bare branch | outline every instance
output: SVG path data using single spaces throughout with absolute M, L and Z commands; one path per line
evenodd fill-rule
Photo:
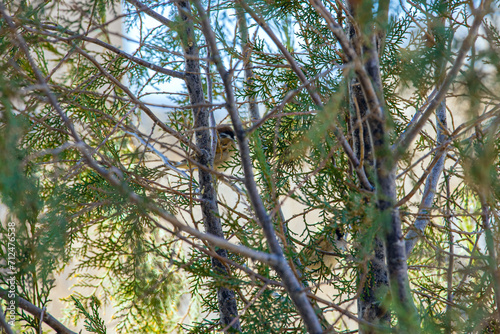
M 405 246 L 407 259 L 418 241 L 418 237 L 422 235 L 430 219 L 428 214 L 434 200 L 435 193 L 439 179 L 442 173 L 446 156 L 444 149 L 442 151 L 438 151 L 434 159 L 435 163 L 427 179 L 424 189 L 423 196 L 417 217 L 418 217 L 412 227 L 407 233 L 405 237 Z M 446 102 L 442 101 L 436 113 L 437 139 L 436 146 L 442 146 L 447 138 Z
M 140 1 L 136 0 L 126 0 L 127 2 L 131 4 L 137 8 L 139 12 L 143 12 L 147 14 L 149 16 L 157 20 L 157 21 L 170 28 L 172 27 L 173 23 L 172 21 L 166 18 L 153 10 L 149 7 L 144 4 Z
M 39 27 L 46 29 L 60 31 L 64 31 L 64 33 L 69 35 L 72 37 L 62 37 L 57 34 L 39 30 L 24 26 L 27 31 L 29 31 L 49 36 L 70 44 L 75 40 L 81 40 L 93 43 L 117 54 L 122 57 L 127 59 L 137 64 L 148 68 L 154 71 L 173 77 L 181 79 L 185 79 L 185 73 L 167 69 L 129 54 L 118 48 L 99 39 L 90 37 L 65 29 L 63 30 L 63 27 L 55 25 L 39 25 Z
M 323 333 L 321 325 L 313 307 L 308 299 L 303 287 L 294 275 L 285 258 L 281 247 L 279 243 L 270 217 L 266 210 L 258 191 L 254 178 L 253 170 L 248 143 L 242 123 L 235 105 L 235 100 L 230 73 L 226 71 L 219 53 L 214 34 L 210 26 L 204 9 L 199 1 L 195 0 L 194 3 L 198 11 L 203 29 L 203 32 L 212 53 L 213 60 L 222 79 L 226 94 L 227 109 L 229 113 L 237 136 L 242 165 L 245 177 L 245 184 L 253 207 L 257 217 L 262 227 L 267 241 L 273 255 L 277 256 L 278 262 L 273 266 L 282 280 L 290 296 L 302 317 L 307 328 L 310 333 Z
M 481 2 L 474 18 L 474 20 L 459 50 L 452 67 L 451 67 L 435 95 L 428 104 L 427 107 L 418 120 L 402 134 L 398 142 L 393 149 L 394 155 L 394 159 L 396 162 L 409 147 L 417 135 L 421 130 L 433 112 L 438 107 L 445 97 L 451 84 L 457 75 L 469 50 L 476 40 L 479 28 L 485 15 L 490 11 L 491 0 L 486 0 Z
M 28 301 L 16 295 L 16 304 L 22 309 L 40 319 L 41 319 L 43 315 L 43 322 L 44 322 L 58 333 L 63 334 L 77 334 L 66 327 L 51 315 L 42 309 L 39 308 Z M 5 300 L 9 300 L 9 291 L 0 288 L 0 298 Z M 4 12 L 2 3 L 0 5 L 0 11 Z
M 2 327 L 6 334 L 15 334 L 11 328 L 8 322 L 6 321 L 5 316 L 3 309 L 0 304 L 0 323 L 1 329 Z

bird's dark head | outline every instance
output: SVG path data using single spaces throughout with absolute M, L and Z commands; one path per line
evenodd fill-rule
M 235 140 L 235 135 L 234 131 L 230 125 L 222 125 L 217 128 L 218 133 L 221 138 L 222 139 L 226 138 L 228 139 Z

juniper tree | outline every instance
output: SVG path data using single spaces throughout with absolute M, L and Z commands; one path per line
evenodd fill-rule
M 0 5 L 0 155 L 0 194 L 6 213 L 2 216 L 1 265 L 2 326 L 5 332 L 36 332 L 50 328 L 61 333 L 79 332 L 75 321 L 82 319 L 88 332 L 105 333 L 107 324 L 101 319 L 102 306 L 110 305 L 118 322 L 114 330 L 121 333 L 210 332 L 215 331 L 257 333 L 292 332 L 498 332 L 500 327 L 500 278 L 498 260 L 500 186 L 498 80 L 500 40 L 497 2 L 419 1 L 396 2 L 382 1 L 179 1 L 163 2 L 128 0 L 123 4 L 99 0 L 74 2 L 6 1 Z M 218 148 L 217 127 L 228 123 L 234 129 L 237 151 L 232 159 L 214 169 L 214 153 Z M 51 295 L 62 269 L 69 267 L 79 282 L 67 297 Z M 64 297 L 70 312 L 67 319 L 55 319 L 49 312 L 53 297 Z M 180 170 L 173 161 L 187 158 L 190 169 Z M 15 326 L 9 325 L 11 304 L 15 304 Z M 122 21 L 123 34 L 110 27 Z M 121 38 L 127 47 L 114 44 Z

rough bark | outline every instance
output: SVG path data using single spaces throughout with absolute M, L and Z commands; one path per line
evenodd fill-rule
M 385 107 L 380 107 L 383 112 L 379 114 L 371 110 L 368 119 L 370 127 L 375 157 L 376 179 L 377 214 L 380 218 L 381 227 L 385 230 L 385 236 L 386 258 L 393 309 L 397 315 L 399 327 L 403 330 L 413 330 L 418 331 L 419 327 L 418 314 L 414 305 L 409 285 L 405 246 L 401 225 L 399 210 L 396 206 L 396 165 L 390 149 L 389 136 L 389 127 L 386 121 Z M 380 105 L 384 106 L 378 53 L 376 48 L 377 42 L 374 37 L 371 42 L 366 64 L 367 71 L 372 79 L 377 90 Z
M 360 318 L 373 324 L 389 326 L 390 321 L 390 314 L 387 309 L 383 306 L 383 300 L 387 294 L 389 285 L 386 265 L 385 260 L 385 248 L 383 240 L 379 237 L 375 237 L 374 241 L 372 257 L 368 262 L 365 270 L 360 271 L 359 283 L 363 284 L 362 291 L 358 299 L 358 314 Z M 361 86 L 356 78 L 352 78 L 350 86 L 350 124 L 352 131 L 353 148 L 358 159 L 362 162 L 371 184 L 376 184 L 372 181 L 374 169 L 374 159 L 373 144 L 371 136 L 371 131 L 367 118 L 369 112 L 369 108 L 364 96 Z M 365 333 L 371 333 L 374 329 L 366 328 L 360 330 Z M 352 26 L 350 33 L 351 39 L 356 37 Z
M 407 331 L 411 329 L 418 331 L 419 327 L 418 314 L 414 305 L 409 285 L 408 270 L 406 259 L 405 245 L 401 225 L 401 221 L 399 211 L 394 205 L 396 203 L 395 168 L 387 169 L 382 166 L 377 166 L 377 208 L 382 219 L 383 226 L 386 230 L 385 236 L 387 267 L 388 269 L 393 309 L 398 317 L 398 324 L 401 330 Z M 385 159 L 381 159 L 376 161 L 384 164 Z
M 199 106 L 205 104 L 200 71 L 199 53 L 194 34 L 194 29 L 189 2 L 182 1 L 177 4 L 181 18 L 184 23 L 183 29 L 185 34 L 182 38 L 184 51 L 187 57 L 185 62 L 186 82 L 190 98 L 194 120 L 196 144 L 201 152 L 197 157 L 198 163 L 208 168 L 200 168 L 198 172 L 200 188 L 201 206 L 206 232 L 223 238 L 224 236 L 220 219 L 214 180 L 210 171 L 213 166 L 213 156 L 209 126 L 209 108 Z M 230 325 L 235 331 L 241 331 L 236 300 L 234 291 L 225 287 L 219 287 L 217 293 L 221 322 L 224 327 Z M 216 258 L 212 258 L 212 268 L 217 272 L 223 275 L 229 275 L 228 271 L 224 264 Z M 226 249 L 217 248 L 216 253 L 222 258 L 228 258 Z
M 372 256 L 367 265 L 359 274 L 359 282 L 364 285 L 361 287 L 361 293 L 358 299 L 358 314 L 359 318 L 375 325 L 380 325 L 389 326 L 390 322 L 390 313 L 383 304 L 383 299 L 387 296 L 389 284 L 385 259 L 385 246 L 383 240 L 379 237 L 375 237 L 372 252 Z M 368 121 L 367 116 L 370 112 L 362 87 L 356 77 L 351 80 L 349 89 L 350 101 L 350 123 L 353 148 L 368 176 L 371 184 L 375 184 L 373 181 L 375 162 L 372 134 L 372 130 Z M 371 66 L 367 66 L 367 69 L 374 80 L 374 85 L 381 89 L 380 77 L 377 69 L 378 61 L 378 54 L 375 54 L 375 59 L 371 59 Z M 349 35 L 352 45 L 355 45 L 356 33 L 354 27 L 350 24 L 349 31 Z M 360 333 L 372 333 L 375 329 L 366 327 L 360 327 Z M 362 48 L 357 51 L 365 54 L 370 52 L 369 48 Z M 351 14 L 354 14 L 354 8 L 351 7 Z
M 378 114 L 371 109 L 368 119 L 370 127 L 375 157 L 376 179 L 377 179 L 375 192 L 377 200 L 378 215 L 381 219 L 382 227 L 385 231 L 386 260 L 393 307 L 398 319 L 398 325 L 401 330 L 410 330 L 418 331 L 419 327 L 418 313 L 413 301 L 409 284 L 405 245 L 401 225 L 399 210 L 395 205 L 397 201 L 396 186 L 396 165 L 390 149 L 389 136 L 389 127 L 386 121 L 386 114 L 384 106 L 378 51 L 376 38 L 374 35 L 369 50 L 366 65 L 367 71 L 372 79 L 377 90 L 382 113 Z
M 360 59 L 364 59 L 364 68 L 371 81 L 375 91 L 376 101 L 367 97 L 366 85 L 360 85 L 358 81 L 359 75 L 351 84 L 351 126 L 353 130 L 354 148 L 360 160 L 364 162 L 363 167 L 368 170 L 367 174 L 377 182 L 369 182 L 375 184 L 376 204 L 378 221 L 383 232 L 383 240 L 379 237 L 374 237 L 373 255 L 368 264 L 367 272 L 359 274 L 362 291 L 358 300 L 358 314 L 360 318 L 374 324 L 380 324 L 388 326 L 390 322 L 390 313 L 385 309 L 383 301 L 390 285 L 394 309 L 401 328 L 418 328 L 418 319 L 409 287 L 405 248 L 399 211 L 395 206 L 396 200 L 395 163 L 392 157 L 388 140 L 388 126 L 386 122 L 386 115 L 379 61 L 379 43 L 384 34 L 376 34 L 376 28 L 370 36 L 359 36 L 359 31 L 365 31 L 363 26 L 365 20 L 360 18 L 367 13 L 357 12 L 357 3 L 353 2 L 349 6 L 350 13 L 360 24 L 356 27 L 350 25 L 349 38 Z M 360 328 L 361 333 L 370 333 L 373 329 L 365 328 Z
M 390 321 L 390 314 L 383 304 L 383 300 L 387 294 L 389 284 L 385 259 L 385 248 L 383 240 L 377 236 L 374 240 L 372 257 L 368 262 L 365 270 L 360 271 L 359 283 L 363 284 L 362 291 L 358 299 L 358 314 L 360 318 L 370 323 L 380 325 L 389 325 Z M 364 162 L 364 168 L 368 171 L 373 171 L 374 164 L 373 153 L 373 147 L 370 132 L 370 128 L 366 120 L 366 116 L 369 111 L 360 86 L 357 80 L 353 79 L 350 86 L 351 113 L 350 117 L 354 150 L 358 158 Z M 360 329 L 362 333 L 371 333 L 373 329 L 368 328 Z M 370 183 L 375 184 L 371 178 L 369 177 Z M 371 172 L 366 172 L 370 176 Z

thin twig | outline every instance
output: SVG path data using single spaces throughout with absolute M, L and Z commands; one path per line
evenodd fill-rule
M 185 75 L 183 72 L 167 69 L 132 55 L 118 48 L 99 39 L 90 37 L 76 33 L 66 29 L 62 30 L 66 33 L 72 37 L 62 37 L 54 33 L 47 32 L 41 31 L 25 26 L 24 28 L 28 31 L 45 35 L 55 38 L 58 40 L 68 43 L 72 43 L 75 39 L 77 40 L 81 40 L 93 43 L 102 47 L 117 54 L 122 57 L 127 59 L 137 64 L 148 68 L 156 72 L 164 74 L 173 77 L 181 79 L 185 79 Z M 62 27 L 54 25 L 41 25 L 38 27 L 54 30 L 61 31 Z

